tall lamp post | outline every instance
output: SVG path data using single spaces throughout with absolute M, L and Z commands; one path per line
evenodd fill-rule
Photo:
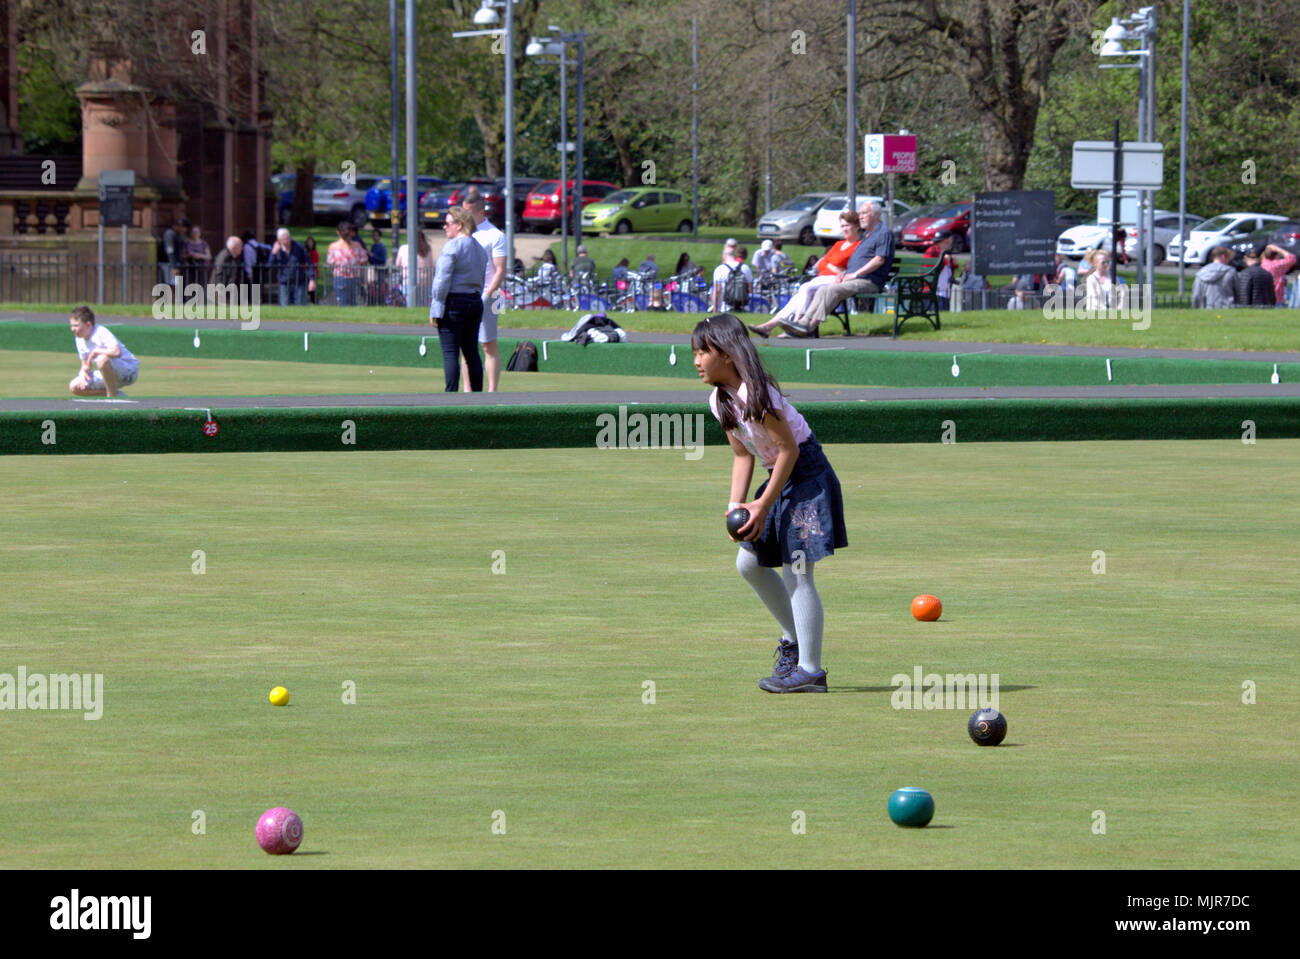
M 1100 52 L 1101 58 L 1121 59 L 1126 62 L 1102 62 L 1101 68 L 1139 69 L 1138 140 L 1145 142 L 1156 142 L 1155 129 L 1155 57 L 1157 24 L 1155 6 L 1147 6 L 1126 18 L 1112 18 L 1112 22 L 1103 35 L 1104 43 Z M 1138 279 L 1139 287 L 1144 281 L 1144 272 L 1154 291 L 1154 191 L 1140 191 L 1139 234 L 1143 241 L 1139 250 Z M 1136 50 L 1124 48 L 1124 40 L 1139 40 L 1141 46 Z M 1115 257 L 1120 255 L 1120 250 L 1112 250 Z M 1138 58 L 1136 63 L 1128 62 L 1131 57 Z
M 505 187 L 503 201 L 505 205 L 505 232 L 507 263 L 507 271 L 513 270 L 514 256 L 514 60 L 514 28 L 513 5 L 518 0 L 483 0 L 479 9 L 474 15 L 473 21 L 477 26 L 493 28 L 482 30 L 453 32 L 453 38 L 490 35 L 503 36 L 505 47 L 505 105 L 504 128 L 505 154 Z M 496 30 L 495 25 L 502 21 L 496 9 L 505 9 L 504 27 Z
M 586 32 L 582 30 L 568 35 L 555 25 L 548 25 L 548 29 L 557 35 L 552 38 L 531 38 L 525 50 L 527 56 L 555 56 L 557 61 L 542 61 L 559 63 L 561 72 L 560 148 L 561 154 L 561 207 L 563 270 L 566 274 L 569 266 L 567 262 L 570 207 L 572 210 L 572 232 L 576 244 L 581 242 L 581 223 L 584 176 L 584 105 L 585 101 L 584 70 Z M 567 55 L 567 44 L 574 44 L 577 48 L 577 110 L 575 194 L 569 193 L 567 173 L 568 133 L 567 118 L 567 67 L 570 60 Z
M 856 0 L 848 0 L 846 31 L 847 42 L 846 53 L 846 129 L 847 203 L 846 210 L 855 211 L 857 170 L 856 145 L 857 141 L 856 126 Z

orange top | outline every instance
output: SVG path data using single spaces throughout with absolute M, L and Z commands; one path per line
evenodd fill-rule
M 834 244 L 818 262 L 818 276 L 835 275 L 837 271 L 833 270 L 832 267 L 838 267 L 842 272 L 861 239 L 855 241 L 841 240 Z

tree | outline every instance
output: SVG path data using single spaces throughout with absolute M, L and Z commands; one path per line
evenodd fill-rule
M 1021 189 L 1033 144 L 1039 110 L 1056 54 L 1081 22 L 1088 25 L 1101 0 L 893 0 L 877 4 L 868 15 L 874 28 L 912 50 L 914 56 L 940 70 L 951 68 L 960 79 L 979 126 L 984 151 L 985 189 L 992 191 Z

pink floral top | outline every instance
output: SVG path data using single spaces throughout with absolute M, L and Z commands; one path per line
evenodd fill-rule
M 768 470 L 774 469 L 779 451 L 778 445 L 760 423 L 741 420 L 736 429 L 729 432 Z M 804 419 L 778 390 L 770 388 L 771 401 L 776 413 L 789 426 L 797 444 L 801 444 L 812 436 L 811 429 Z M 721 421 L 717 387 L 710 393 L 709 404 L 715 418 Z M 738 401 L 743 405 L 747 398 L 747 387 L 743 382 L 738 391 Z
M 360 251 L 359 247 L 355 247 L 340 239 L 335 241 L 329 246 L 327 254 L 327 263 L 333 268 L 335 279 L 355 278 L 360 275 L 359 267 L 367 262 L 366 256 Z

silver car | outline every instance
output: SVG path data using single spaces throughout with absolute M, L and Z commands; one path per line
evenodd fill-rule
M 331 221 L 347 220 L 359 228 L 368 222 L 368 213 L 365 206 L 366 192 L 380 180 L 383 176 L 357 173 L 351 183 L 344 183 L 342 175 L 325 175 L 315 177 L 313 188 L 313 211 L 316 218 Z
M 814 231 L 814 221 L 819 210 L 836 193 L 803 193 L 778 209 L 770 211 L 758 220 L 757 234 L 760 240 L 767 239 L 789 241 L 797 241 L 800 245 L 811 246 L 818 244 Z
M 1153 260 L 1155 264 L 1160 264 L 1165 260 L 1171 240 L 1179 236 L 1179 216 L 1177 212 L 1155 211 L 1153 235 L 1154 239 Z M 1143 231 L 1140 226 L 1136 231 L 1131 231 L 1124 244 L 1124 252 L 1131 260 L 1138 258 L 1139 248 L 1139 238 Z M 1188 213 L 1185 218 L 1187 229 L 1190 231 L 1197 228 L 1206 218 Z

